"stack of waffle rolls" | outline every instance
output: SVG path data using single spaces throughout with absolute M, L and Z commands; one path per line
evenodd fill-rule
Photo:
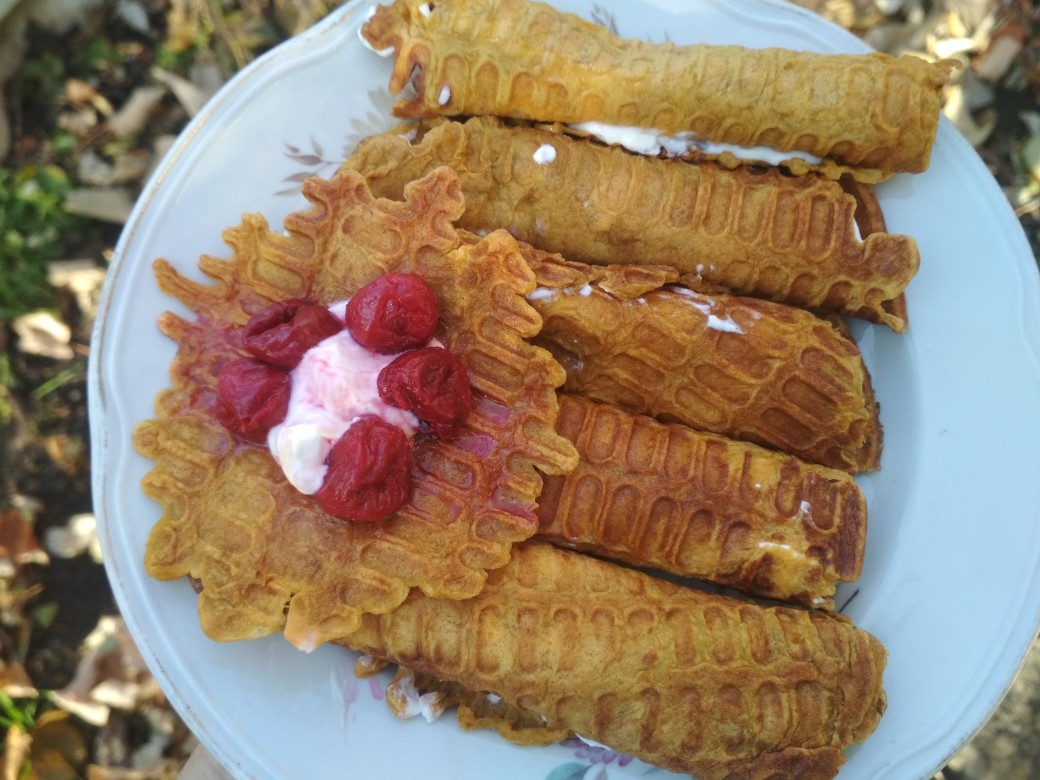
M 854 473 L 879 467 L 882 433 L 868 373 L 857 345 L 835 324 L 798 309 L 761 300 L 717 294 L 702 294 L 679 285 L 650 288 L 660 278 L 622 264 L 604 268 L 568 262 L 522 247 L 540 286 L 527 297 L 544 320 L 538 338 L 567 370 L 565 389 L 638 413 L 687 424 L 693 428 L 772 447 L 814 463 Z
M 352 648 L 478 692 L 492 692 L 508 703 L 544 717 L 549 727 L 562 727 L 665 768 L 709 780 L 717 778 L 833 777 L 843 761 L 842 748 L 871 734 L 886 704 L 881 682 L 886 653 L 876 639 L 835 613 L 758 605 L 673 585 L 641 573 L 534 541 L 515 546 L 508 565 L 490 573 L 484 590 L 465 600 L 434 599 L 415 589 L 403 604 L 388 614 L 365 616 L 360 628 L 339 641 Z
M 886 656 L 874 638 L 832 613 L 836 584 L 859 577 L 867 529 L 865 500 L 849 474 L 878 467 L 882 435 L 868 374 L 856 345 L 838 323 L 789 305 L 728 294 L 693 269 L 657 264 L 577 264 L 521 241 L 517 245 L 537 284 L 526 298 L 542 319 L 537 343 L 549 349 L 568 372 L 560 407 L 557 431 L 577 448 L 580 460 L 575 472 L 545 478 L 537 509 L 540 540 L 523 544 L 476 596 L 452 602 L 414 593 L 399 609 L 370 616 L 341 643 L 408 668 L 388 694 L 388 703 L 400 702 L 399 688 L 438 690 L 442 707 L 455 705 L 464 728 L 490 728 L 521 744 L 546 744 L 572 732 L 661 766 L 711 777 L 832 777 L 842 762 L 841 750 L 871 733 L 885 705 L 880 679 Z M 460 223 L 483 233 L 505 227 L 517 235 L 516 211 L 490 211 L 486 221 L 466 222 L 471 205 L 500 200 L 493 169 L 509 182 L 511 163 L 490 152 L 465 166 L 455 163 L 466 205 Z M 378 195 L 397 198 L 408 177 L 426 171 L 390 154 L 380 164 L 378 149 L 416 150 L 399 137 L 386 136 L 366 142 L 344 167 L 359 169 Z M 814 610 L 767 606 L 678 587 L 624 567 L 630 564 L 737 588 L 755 596 L 785 600 Z M 532 128 L 507 128 L 489 119 L 445 124 L 425 133 L 458 133 L 473 124 L 507 132 L 540 133 Z M 857 202 L 872 204 L 869 191 L 847 194 L 831 182 L 813 179 L 837 190 L 850 221 Z M 594 669 L 617 668 L 619 677 L 589 681 Z M 545 132 L 574 146 L 640 159 Z M 478 188 L 467 189 L 467 171 L 486 170 Z M 483 692 L 492 691 L 504 701 L 489 704 Z M 528 645 L 541 647 L 527 667 Z M 462 241 L 473 244 L 481 237 L 461 232 Z
M 869 182 L 927 168 L 948 66 L 914 59 L 643 43 L 529 0 L 396 0 L 375 10 L 361 31 L 369 46 L 394 53 L 391 92 L 415 87 L 394 113 L 423 122 L 363 141 L 333 180 L 304 183 L 310 209 L 289 216 L 284 236 L 255 216 L 227 234 L 233 258 L 200 263 L 215 284 L 198 285 L 158 262 L 160 285 L 199 315 L 191 322 L 166 314 L 160 325 L 180 345 L 169 389 L 158 398 L 157 417 L 137 428 L 135 446 L 157 463 L 142 484 L 165 510 L 148 543 L 147 571 L 161 580 L 189 576 L 199 585 L 201 623 L 215 639 L 242 639 L 280 630 L 303 650 L 330 639 L 384 663 L 401 665 L 386 699 L 402 715 L 415 691 L 437 691 L 439 709 L 455 705 L 463 728 L 491 728 L 519 744 L 546 744 L 574 735 L 702 779 L 833 778 L 844 761 L 842 750 L 872 733 L 886 706 L 881 682 L 887 655 L 878 640 L 833 611 L 836 586 L 859 577 L 866 543 L 866 503 L 851 475 L 879 467 L 882 434 L 869 374 L 839 316 L 859 317 L 901 332 L 908 327 L 904 291 L 920 265 L 914 239 L 888 233 Z M 287 484 L 266 451 L 236 441 L 212 420 L 213 388 L 221 365 L 242 352 L 232 335 L 267 302 L 300 295 L 329 304 L 390 270 L 421 274 L 437 289 L 444 343 L 464 360 L 479 400 L 457 441 L 419 443 L 411 503 L 381 524 L 334 524 Z M 654 159 L 592 141 L 580 123 L 639 127 L 702 149 L 681 159 Z M 782 169 L 738 164 L 732 153 L 698 147 L 702 141 L 791 152 Z M 678 585 L 634 567 L 707 581 L 792 605 L 771 605 Z
M 830 174 L 847 170 L 864 180 L 875 181 L 897 172 L 919 172 L 927 169 L 938 123 L 941 90 L 948 80 L 953 61 L 932 63 L 910 56 L 816 54 L 772 48 L 754 50 L 735 46 L 655 44 L 619 37 L 605 27 L 530 0 L 397 0 L 389 7 L 378 7 L 361 32 L 372 49 L 394 53 L 389 89 L 395 95 L 411 84 L 415 96 L 399 100 L 393 112 L 400 117 L 491 115 L 548 122 L 585 123 L 632 126 L 742 147 L 767 147 L 782 153 L 800 151 L 819 159 L 809 161 Z M 805 171 L 807 164 L 788 155 L 793 171 Z
M 754 595 L 795 602 L 809 607 L 832 608 L 836 584 L 859 578 L 865 545 L 867 509 L 864 496 L 852 478 L 844 472 L 804 463 L 794 457 L 673 424 L 667 425 L 577 396 L 561 395 L 557 431 L 574 444 L 580 456 L 578 467 L 567 475 L 546 476 L 538 504 L 539 534 L 545 541 L 633 564 L 734 587 Z
M 859 237 L 855 217 L 857 202 L 839 183 L 817 175 L 785 176 L 778 169 L 726 169 L 715 164 L 653 159 L 539 128 L 507 125 L 497 119 L 486 117 L 421 126 L 414 144 L 397 132 L 365 139 L 345 163 L 364 175 L 377 196 L 399 198 L 406 184 L 445 164 L 458 172 L 467 204 L 459 225 L 475 232 L 504 227 L 523 241 L 574 260 L 593 263 L 663 264 L 731 293 L 765 298 L 808 309 L 865 318 L 901 331 L 907 327 L 902 293 L 920 265 L 916 243 L 910 237 L 880 232 Z M 540 163 L 535 152 L 546 145 L 554 150 L 553 161 Z

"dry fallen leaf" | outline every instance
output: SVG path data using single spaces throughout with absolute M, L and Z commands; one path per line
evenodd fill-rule
M 974 67 L 975 72 L 980 78 L 993 82 L 998 82 L 1004 77 L 1011 65 L 1022 51 L 1028 38 L 1028 32 L 1019 25 L 1004 25 L 993 37 L 989 46 L 979 58 Z
M 80 332 L 90 333 L 100 300 L 100 296 L 106 275 L 105 269 L 99 266 L 93 258 L 61 260 L 49 263 L 47 269 L 48 282 L 56 289 L 63 291 L 75 301 L 75 307 L 80 319 Z
M 116 12 L 121 19 L 130 27 L 139 33 L 147 35 L 151 32 L 148 16 L 148 12 L 142 4 L 136 0 L 118 0 L 115 7 Z
M 39 780 L 77 780 L 83 776 L 88 758 L 88 747 L 85 736 L 73 722 L 69 713 L 58 710 L 52 710 L 39 717 L 31 733 L 32 742 L 29 751 L 33 769 L 33 776 Z
M 79 79 L 68 79 L 66 83 L 66 97 L 71 104 L 79 106 L 88 105 L 92 107 L 99 113 L 107 117 L 114 113 L 114 108 L 107 98 L 96 90 L 93 86 Z
M 22 664 L 14 660 L 10 660 L 6 662 L 0 662 L 0 689 L 13 699 L 36 698 L 40 693 L 33 684 Z
M 134 150 L 117 153 L 110 163 L 96 152 L 88 149 L 81 156 L 77 166 L 77 173 L 81 182 L 94 186 L 108 186 L 139 181 L 145 173 L 150 161 L 150 155 L 142 150 Z
M 117 224 L 124 224 L 132 211 L 134 204 L 134 198 L 129 189 L 122 187 L 99 187 L 97 188 L 80 188 L 69 191 L 65 196 L 64 207 L 66 212 Z
M 14 569 L 27 564 L 46 564 L 48 560 L 47 555 L 41 547 L 34 533 L 32 517 L 17 510 L 0 511 L 0 559 L 7 560 Z
M 4 743 L 3 772 L 3 780 L 20 780 L 23 776 L 23 770 L 32 742 L 32 737 L 24 732 L 17 728 L 8 728 Z
M 80 660 L 72 680 L 64 689 L 52 693 L 53 703 L 97 727 L 106 724 L 112 708 L 132 711 L 146 703 L 165 700 L 156 682 L 149 672 L 138 650 L 121 619 L 113 616 L 102 616 L 95 628 L 82 643 Z
M 12 325 L 14 331 L 18 338 L 18 350 L 24 354 L 46 357 L 58 360 L 71 360 L 74 356 L 74 351 L 70 345 L 71 331 L 66 324 L 47 311 L 38 311 L 23 315 L 15 320 Z
M 194 44 L 200 33 L 199 13 L 198 6 L 190 0 L 170 0 L 166 20 L 166 38 L 165 45 L 171 52 L 183 52 Z
M 108 128 L 116 138 L 123 139 L 135 138 L 144 130 L 148 122 L 158 107 L 166 91 L 163 87 L 153 86 L 144 86 L 134 89 L 129 98 L 108 121 Z
M 65 559 L 76 557 L 87 552 L 95 563 L 102 563 L 102 556 L 95 516 L 91 513 L 82 513 L 73 516 L 69 519 L 65 526 L 48 528 L 45 537 L 46 549 L 53 555 Z
M 1034 182 L 1040 183 L 1040 134 L 1033 134 L 1024 143 L 1022 147 L 1022 161 L 1025 167 L 1029 172 Z
M 204 87 L 170 72 L 157 67 L 152 69 L 151 74 L 154 79 L 168 88 L 174 95 L 191 118 L 199 112 L 215 91 L 211 86 Z
M 946 89 L 946 101 L 943 107 L 943 114 L 952 122 L 971 145 L 976 148 L 983 144 L 996 126 L 996 116 L 989 112 L 983 112 L 977 120 L 970 110 L 964 88 L 959 84 L 953 84 Z

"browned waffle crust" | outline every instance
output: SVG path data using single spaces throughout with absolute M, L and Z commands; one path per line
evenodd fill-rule
M 434 600 L 415 590 L 392 614 L 366 616 L 359 630 L 343 638 L 344 644 L 476 691 L 492 691 L 510 703 L 545 716 L 550 726 L 560 727 L 665 768 L 710 780 L 717 778 L 833 777 L 843 761 L 841 749 L 871 733 L 886 704 L 880 684 L 886 653 L 877 640 L 834 613 L 760 606 L 674 586 L 635 571 L 533 541 L 515 547 L 509 565 L 490 574 L 485 589 L 471 600 Z
M 919 267 L 917 244 L 907 236 L 876 232 L 858 239 L 854 217 L 856 200 L 835 182 L 816 175 L 785 176 L 778 170 L 727 169 L 715 164 L 653 159 L 535 128 L 507 126 L 494 119 L 476 118 L 463 123 L 445 121 L 432 127 L 415 144 L 394 133 L 365 140 L 344 164 L 364 174 L 376 194 L 397 198 L 407 183 L 444 164 L 458 171 L 467 203 L 459 225 L 474 232 L 506 227 L 517 238 L 570 259 L 594 263 L 664 264 L 734 293 L 771 299 L 814 310 L 832 311 L 882 322 L 901 332 L 907 324 L 895 303 Z M 533 153 L 545 143 L 556 150 L 551 164 L 536 163 Z

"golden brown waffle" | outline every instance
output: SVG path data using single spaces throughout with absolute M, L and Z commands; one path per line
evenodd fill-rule
M 489 574 L 486 587 L 471 600 L 434 600 L 415 590 L 401 606 L 387 615 L 365 615 L 361 628 L 342 639 L 349 646 L 475 691 L 494 691 L 507 702 L 545 716 L 550 726 L 564 728 L 655 765 L 708 780 L 719 778 L 831 778 L 842 764 L 842 749 L 872 733 L 886 704 L 881 682 L 886 655 L 878 640 L 835 613 L 762 606 L 672 585 L 637 571 L 536 542 L 516 545 L 508 565 Z
M 562 395 L 557 430 L 575 445 L 582 460 L 569 475 L 547 477 L 538 504 L 541 539 L 634 564 L 741 589 L 753 595 L 796 602 L 807 606 L 832 609 L 836 583 L 859 578 L 865 546 L 867 510 L 864 496 L 852 478 L 842 471 L 806 464 L 793 457 L 673 424 L 667 425 L 576 396 Z
M 431 718 L 435 719 L 452 707 L 456 708 L 457 721 L 464 730 L 488 729 L 496 731 L 504 738 L 515 744 L 530 746 L 545 746 L 573 736 L 569 729 L 549 726 L 540 715 L 508 703 L 495 694 L 469 690 L 455 682 L 443 681 L 428 674 L 419 673 L 400 665 L 393 679 L 386 689 L 386 703 L 397 717 L 409 718 L 419 714 L 416 699 L 421 697 L 422 705 Z
M 216 284 L 194 283 L 160 259 L 155 266 L 160 287 L 197 314 L 192 322 L 166 312 L 160 319 L 161 330 L 179 344 L 169 387 L 157 396 L 156 419 L 140 424 L 133 439 L 138 451 L 157 462 L 142 486 L 165 510 L 147 542 L 146 569 L 163 581 L 190 575 L 202 583 L 198 609 L 205 633 L 218 640 L 250 639 L 282 629 L 295 645 L 306 649 L 355 629 L 363 612 L 391 610 L 415 587 L 437 597 L 466 598 L 481 590 L 487 570 L 504 565 L 512 543 L 531 537 L 537 526 L 534 510 L 543 474 L 571 470 L 578 459 L 571 445 L 555 433 L 556 389 L 565 377 L 548 353 L 524 341 L 539 330 L 540 318 L 522 297 L 534 288 L 534 278 L 511 237 L 501 231 L 474 245 L 463 245 L 451 224 L 463 208 L 456 176 L 444 168 L 407 188 L 405 202 L 375 200 L 358 174 L 346 170 L 330 181 L 308 180 L 302 190 L 314 207 L 286 218 L 287 236 L 274 232 L 255 214 L 224 234 L 233 254 L 229 260 L 204 257 L 198 265 Z M 399 512 L 378 523 L 349 523 L 326 516 L 313 499 L 291 488 L 266 448 L 236 439 L 213 419 L 216 376 L 223 364 L 244 354 L 237 331 L 254 312 L 273 301 L 300 296 L 325 304 L 345 298 L 379 274 L 392 271 L 421 274 L 436 292 L 441 314 L 437 336 L 467 365 L 476 405 L 457 440 L 416 439 L 412 497 Z
M 917 245 L 910 237 L 873 231 L 860 241 L 855 224 L 856 199 L 835 182 L 816 175 L 789 177 L 776 170 L 726 169 L 714 164 L 652 159 L 532 127 L 509 127 L 494 119 L 480 118 L 461 123 L 442 122 L 428 129 L 415 144 L 396 134 L 371 137 L 362 143 L 344 165 L 363 173 L 376 195 L 398 198 L 407 183 L 444 164 L 459 172 L 467 206 L 459 225 L 474 232 L 506 227 L 517 239 L 582 262 L 668 265 L 728 292 L 780 301 L 808 309 L 860 317 L 902 331 L 906 329 L 904 290 L 920 266 Z M 539 164 L 533 154 L 543 145 L 551 145 L 557 154 L 551 163 Z
M 607 29 L 541 3 L 524 0 L 397 0 L 389 7 L 377 6 L 374 16 L 362 26 L 362 34 L 375 50 L 393 49 L 395 57 L 389 89 L 395 96 L 411 83 L 416 97 L 399 100 L 393 112 L 400 117 L 490 115 L 564 123 L 596 122 L 655 129 L 666 134 L 691 133 L 697 138 L 745 147 L 765 146 L 783 152 L 798 150 L 848 166 L 857 175 L 873 181 L 893 172 L 918 172 L 927 169 L 940 113 L 940 93 L 955 63 L 949 60 L 933 64 L 912 56 L 818 54 L 777 49 L 748 49 L 734 46 L 653 44 L 617 37 Z
M 540 285 L 528 298 L 545 320 L 538 338 L 567 370 L 566 390 L 617 406 L 629 412 L 686 424 L 692 428 L 767 446 L 825 466 L 854 473 L 879 468 L 882 433 L 869 376 L 858 347 L 833 324 L 798 309 L 765 301 L 714 294 L 700 294 L 679 285 L 650 289 L 649 283 L 666 277 L 663 270 L 616 265 L 606 268 L 566 262 L 522 244 L 521 248 Z M 630 269 L 634 278 L 623 280 Z

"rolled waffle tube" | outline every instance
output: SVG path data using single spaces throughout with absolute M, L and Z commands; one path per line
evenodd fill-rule
M 804 463 L 793 457 L 673 424 L 667 425 L 577 396 L 561 395 L 557 431 L 575 445 L 580 457 L 578 468 L 565 476 L 547 477 L 538 503 L 539 537 L 549 542 L 686 577 L 701 578 L 763 597 L 788 600 L 812 607 L 832 608 L 836 583 L 859 577 L 865 546 L 867 510 L 865 497 L 847 473 Z
M 810 462 L 852 473 L 879 468 L 882 432 L 868 371 L 856 344 L 835 325 L 799 309 L 760 300 L 715 294 L 705 295 L 677 285 L 650 289 L 645 269 L 622 266 L 597 267 L 559 261 L 522 245 L 521 250 L 535 274 L 539 286 L 526 297 L 544 320 L 538 341 L 550 350 L 568 373 L 564 389 L 640 414 L 780 450 Z M 625 280 L 630 270 L 636 282 Z
M 912 56 L 822 54 L 773 48 L 749 49 L 736 46 L 655 44 L 619 37 L 606 28 L 530 0 L 397 0 L 390 7 L 378 7 L 361 32 L 372 49 L 393 52 L 394 62 L 389 88 L 394 95 L 412 83 L 416 96 L 398 101 L 393 112 L 402 117 L 493 115 L 549 122 L 596 123 L 652 129 L 662 134 L 686 134 L 696 140 L 806 154 L 835 161 L 871 181 L 895 172 L 921 172 L 928 167 L 940 111 L 940 93 L 954 64 L 950 60 L 933 64 Z
M 536 128 L 507 126 L 494 119 L 480 118 L 461 123 L 443 122 L 431 128 L 414 145 L 398 134 L 379 135 L 364 141 L 344 164 L 363 174 L 378 197 L 398 198 L 408 183 L 445 164 L 458 172 L 466 204 L 459 226 L 476 232 L 504 228 L 523 241 L 574 260 L 593 263 L 665 264 L 729 292 L 784 302 L 804 308 L 859 317 L 903 331 L 907 325 L 902 295 L 919 266 L 918 248 L 911 237 L 880 232 L 859 238 L 855 221 L 856 199 L 836 182 L 814 175 L 786 177 L 777 170 L 726 169 L 715 164 L 652 159 Z
M 473 598 L 455 601 L 432 599 L 416 589 L 399 608 L 385 615 L 366 615 L 360 628 L 341 641 L 348 646 L 477 691 L 492 691 L 508 702 L 544 716 L 551 727 L 560 727 L 658 766 L 709 780 L 728 778 L 831 778 L 843 763 L 842 749 L 871 735 L 886 705 L 881 679 L 887 653 L 875 638 L 835 613 L 758 605 L 676 586 L 636 571 L 534 541 L 515 547 L 508 565 L 489 574 L 486 587 Z

